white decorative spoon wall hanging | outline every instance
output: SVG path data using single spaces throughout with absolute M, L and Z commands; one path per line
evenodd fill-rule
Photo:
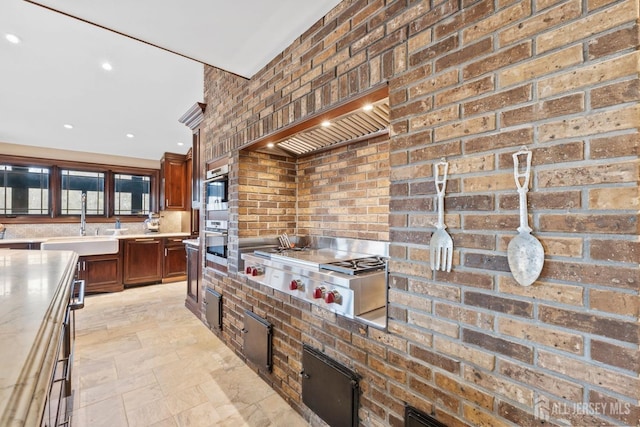
M 518 283 L 523 286 L 529 286 L 536 281 L 540 274 L 544 263 L 544 250 L 539 240 L 530 234 L 532 230 L 529 226 L 528 222 L 527 207 L 527 195 L 530 177 L 531 163 L 531 152 L 523 146 L 523 149 L 513 154 L 514 168 L 514 176 L 519 196 L 519 207 L 520 225 L 517 229 L 518 235 L 511 240 L 508 246 L 508 263 L 513 276 Z M 520 162 L 521 157 L 525 157 L 525 164 L 524 171 L 521 171 Z

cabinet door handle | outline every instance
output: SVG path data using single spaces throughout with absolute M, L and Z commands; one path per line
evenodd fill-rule
M 135 242 L 150 242 L 156 240 L 153 238 L 139 238 L 135 239 Z
M 85 280 L 76 280 L 73 282 L 72 295 L 75 295 L 75 290 L 77 283 L 79 286 L 79 291 L 77 301 L 76 299 L 74 303 L 70 304 L 70 309 L 73 310 L 80 309 L 84 307 L 85 290 Z
M 166 258 L 168 254 L 168 249 L 166 248 L 164 249 L 165 255 Z

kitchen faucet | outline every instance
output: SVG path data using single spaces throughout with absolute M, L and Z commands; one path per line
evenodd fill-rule
M 80 235 L 85 237 L 86 233 L 86 192 L 82 192 L 81 195 L 81 208 L 80 229 Z

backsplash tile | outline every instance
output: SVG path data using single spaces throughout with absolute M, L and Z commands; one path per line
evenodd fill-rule
M 79 223 L 32 223 L 28 224 L 5 224 L 6 231 L 3 239 L 36 238 L 66 236 L 75 236 L 80 234 L 79 229 Z M 183 216 L 189 217 L 189 212 L 177 211 L 162 211 L 161 214 L 160 232 L 167 233 L 190 231 L 188 230 L 183 230 Z M 115 222 L 107 223 L 87 223 L 86 228 L 86 235 L 112 235 L 114 231 L 107 231 L 115 228 Z M 122 228 L 127 230 L 121 233 L 125 235 L 132 235 L 144 233 L 144 220 L 137 222 L 128 222 L 122 223 Z

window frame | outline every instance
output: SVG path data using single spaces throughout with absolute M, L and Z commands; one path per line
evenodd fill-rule
M 158 212 L 159 206 L 159 199 L 160 169 L 143 168 L 72 161 L 19 156 L 12 156 L 0 155 L 0 163 L 9 165 L 47 168 L 50 172 L 49 193 L 49 215 L 10 215 L 0 214 L 0 221 L 7 224 L 32 223 L 69 223 L 78 221 L 80 215 L 61 215 L 62 170 L 67 169 L 90 172 L 100 172 L 105 174 L 105 198 L 104 202 L 105 210 L 105 215 L 87 215 L 87 220 L 94 222 L 112 222 L 116 216 L 123 222 L 139 222 L 142 217 L 146 219 L 147 215 L 114 215 L 115 195 L 115 184 L 114 180 L 115 174 L 141 175 L 150 177 L 150 212 Z

